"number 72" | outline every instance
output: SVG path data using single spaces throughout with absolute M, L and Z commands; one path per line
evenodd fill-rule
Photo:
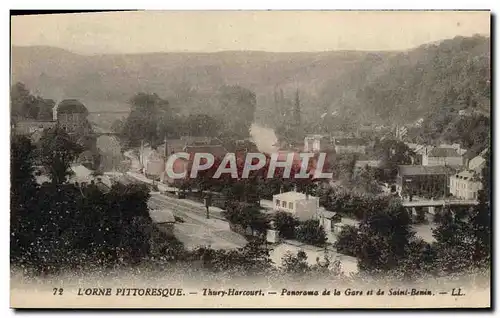
M 62 295 L 63 293 L 63 288 L 53 288 L 53 295 Z

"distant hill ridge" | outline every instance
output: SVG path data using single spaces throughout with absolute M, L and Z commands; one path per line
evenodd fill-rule
M 489 37 L 475 36 L 471 37 L 458 37 L 435 44 L 427 44 L 404 52 L 391 51 L 384 52 L 348 51 L 280 53 L 253 51 L 226 51 L 210 53 L 181 52 L 163 53 L 86 55 L 76 54 L 63 49 L 43 46 L 29 47 L 12 47 L 12 82 L 21 81 L 32 91 L 45 97 L 54 99 L 75 98 L 81 100 L 92 112 L 94 105 L 119 105 L 123 106 L 135 92 L 153 92 L 169 100 L 173 105 L 188 113 L 211 113 L 215 107 L 211 100 L 216 91 L 223 85 L 239 85 L 256 92 L 258 102 L 256 120 L 271 125 L 277 116 L 273 95 L 276 90 L 283 90 L 286 98 L 292 99 L 296 89 L 300 90 L 303 116 L 305 121 L 314 121 L 326 110 L 338 110 L 345 116 L 359 116 L 362 120 L 404 122 L 435 111 L 436 107 L 449 106 L 460 108 L 474 107 L 489 113 L 490 47 Z

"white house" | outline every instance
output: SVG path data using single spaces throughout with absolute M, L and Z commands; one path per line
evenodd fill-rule
M 165 160 L 163 155 L 159 151 L 148 146 L 144 146 L 140 148 L 139 158 L 140 162 L 142 166 L 142 171 L 145 175 L 152 176 L 160 176 L 161 172 L 165 171 Z
M 465 170 L 461 172 L 450 177 L 450 193 L 454 196 L 461 199 L 468 200 L 474 200 L 478 198 L 478 192 L 482 187 L 480 176 L 477 172 L 469 170 Z
M 318 218 L 319 204 L 319 198 L 294 191 L 288 192 L 279 194 L 273 196 L 273 209 L 276 211 L 282 211 L 290 213 L 301 221 Z
M 459 154 L 455 148 L 449 147 L 436 147 L 431 150 L 426 152 L 422 157 L 422 166 L 463 166 L 463 157 Z
M 324 149 L 325 144 L 329 142 L 328 138 L 322 135 L 309 135 L 305 137 L 304 142 L 304 151 L 309 152 L 319 152 L 322 148 L 323 147 Z

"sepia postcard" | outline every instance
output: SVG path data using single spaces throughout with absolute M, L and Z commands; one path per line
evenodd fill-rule
M 10 152 L 10 304 L 12 308 L 380 308 L 491 308 L 491 88 L 490 11 L 131 11 L 24 15 L 11 15 Z

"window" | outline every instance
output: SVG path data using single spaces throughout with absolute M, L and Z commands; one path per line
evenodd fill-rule
M 282 203 L 282 207 L 286 208 L 286 201 L 283 201 Z
M 289 202 L 289 209 L 293 209 L 293 203 L 291 202 Z
M 280 200 L 276 200 L 276 206 L 279 207 L 280 205 Z

